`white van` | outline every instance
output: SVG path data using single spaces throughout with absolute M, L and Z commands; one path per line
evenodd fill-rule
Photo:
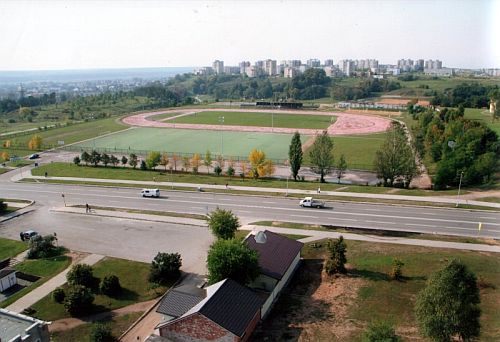
M 160 197 L 160 190 L 158 189 L 143 189 L 141 192 L 141 196 L 144 197 Z

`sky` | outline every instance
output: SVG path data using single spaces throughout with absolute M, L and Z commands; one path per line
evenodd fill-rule
M 400 58 L 425 59 L 441 59 L 444 66 L 463 68 L 500 68 L 500 0 L 364 1 L 245 1 L 73 1 L 69 0 L 49 1 L 30 1 L 0 0 L 0 70 L 40 70 L 105 68 L 206 66 L 216 59 L 223 60 L 226 65 L 235 65 L 244 60 L 253 61 L 271 58 L 276 60 L 317 58 L 321 60 L 332 59 L 337 63 L 341 59 L 377 58 L 383 64 L 395 64 Z

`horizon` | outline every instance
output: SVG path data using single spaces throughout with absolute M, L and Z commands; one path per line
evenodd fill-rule
M 223 60 L 226 65 L 237 65 L 241 61 L 299 59 L 304 61 L 310 58 L 341 60 L 375 58 L 383 64 L 395 64 L 398 59 L 440 59 L 446 67 L 469 69 L 500 68 L 500 20 L 500 1 L 490 0 L 468 1 L 464 0 L 414 1 L 308 1 L 244 1 L 236 2 L 214 1 L 106 1 L 96 2 L 47 0 L 43 1 L 0 1 L 0 33 L 3 39 L 0 49 L 0 70 L 11 71 L 109 69 L 197 66 L 209 66 L 214 59 Z

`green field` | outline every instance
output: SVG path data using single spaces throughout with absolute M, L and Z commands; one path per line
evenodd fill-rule
M 372 134 L 352 136 L 336 136 L 332 138 L 334 145 L 333 149 L 334 153 L 335 162 L 339 160 L 340 156 L 344 154 L 347 164 L 348 169 L 372 170 L 375 157 L 375 153 L 379 150 L 385 139 L 387 133 L 375 133 L 377 134 Z M 304 155 L 304 164 L 310 164 L 309 148 Z
M 223 156 L 238 156 L 246 158 L 253 148 L 263 150 L 268 158 L 277 159 L 286 159 L 292 135 L 288 134 L 244 132 L 222 132 L 202 130 L 194 130 L 151 128 L 135 128 L 126 131 L 78 144 L 78 146 L 87 148 L 110 149 L 108 153 L 127 154 L 134 151 L 149 151 L 153 150 L 180 153 L 199 153 L 204 155 L 208 149 L 213 154 L 221 154 L 222 144 L 224 145 Z M 303 142 L 308 138 L 303 137 Z
M 26 243 L 19 241 L 12 240 L 8 239 L 0 238 L 0 261 L 4 259 L 13 257 L 22 252 L 28 248 L 28 246 Z
M 466 108 L 465 111 L 465 118 L 472 120 L 479 121 L 484 123 L 490 128 L 497 133 L 498 136 L 500 136 L 500 120 L 496 120 L 494 123 L 492 120 L 492 116 L 487 109 Z
M 220 125 L 219 118 L 224 116 L 224 125 L 254 126 L 261 127 L 299 128 L 320 129 L 325 129 L 336 121 L 334 116 L 316 115 L 281 114 L 246 112 L 226 112 L 209 111 L 205 112 L 199 112 L 195 114 L 181 117 L 168 122 L 195 124 L 203 124 Z

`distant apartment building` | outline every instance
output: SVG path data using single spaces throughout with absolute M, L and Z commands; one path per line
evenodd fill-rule
M 334 64 L 334 63 L 333 59 L 327 59 L 324 62 L 324 66 L 326 67 L 335 65 Z
M 284 65 L 289 67 L 293 67 L 296 68 L 300 67 L 302 64 L 301 60 L 287 60 Z
M 240 67 L 238 66 L 225 66 L 224 69 L 224 73 L 227 74 L 231 75 L 240 74 Z
M 357 60 L 353 61 L 355 70 L 366 70 L 377 69 L 379 65 L 379 64 L 378 60 L 374 59 L 359 59 L 361 60 Z
M 283 70 L 283 76 L 286 78 L 292 78 L 300 74 L 301 73 L 299 69 L 294 67 L 286 66 Z
M 224 63 L 223 61 L 215 60 L 212 65 L 212 67 L 215 73 L 218 74 L 223 74 L 224 72 Z
M 418 59 L 417 61 L 416 59 L 414 66 L 416 71 L 423 71 L 425 66 L 425 63 L 423 59 Z
M 338 67 L 344 76 L 348 76 L 349 77 L 354 72 L 355 66 L 354 61 L 345 59 L 347 60 L 340 60 L 338 63 Z
M 214 74 L 214 69 L 211 67 L 202 67 L 200 68 L 199 68 L 194 71 L 195 75 L 201 76 L 205 76 Z
M 493 68 L 489 69 L 485 69 L 484 71 L 488 76 L 499 77 L 500 75 L 500 69 L 496 68 Z
M 450 68 L 440 68 L 436 69 L 434 68 L 432 69 L 424 68 L 424 74 L 428 75 L 437 76 L 453 76 L 455 73 L 454 69 Z
M 248 61 L 242 61 L 244 62 L 240 62 L 239 65 L 240 70 L 240 74 L 246 74 L 246 68 L 249 68 L 251 65 L 252 64 Z
M 316 59 L 309 59 L 308 61 L 307 59 L 306 65 L 310 68 L 318 68 L 322 65 L 321 64 L 320 60 Z
M 442 69 L 442 61 L 438 60 L 426 60 L 425 63 L 424 68 L 427 69 Z
M 269 76 L 274 76 L 278 74 L 277 69 L 277 62 L 278 61 L 269 59 L 265 61 L 265 73 Z
M 342 73 L 337 66 L 333 65 L 328 66 L 322 67 L 325 72 L 326 76 L 331 77 L 338 77 L 342 76 Z

